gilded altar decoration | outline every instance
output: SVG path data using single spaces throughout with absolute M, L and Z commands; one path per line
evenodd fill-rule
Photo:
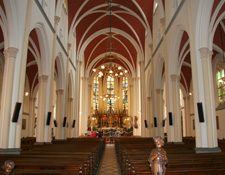
M 161 147 L 164 146 L 164 140 L 160 137 L 158 136 L 154 138 L 154 141 L 156 148 L 153 149 L 150 154 L 148 161 L 149 161 L 152 174 L 153 175 L 165 175 L 166 169 L 166 167 L 165 167 L 168 162 L 166 151 Z

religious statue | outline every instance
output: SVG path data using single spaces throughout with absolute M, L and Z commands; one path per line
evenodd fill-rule
M 154 141 L 156 148 L 153 149 L 150 154 L 148 161 L 150 163 L 150 167 L 151 169 L 152 175 L 165 175 L 166 169 L 165 165 L 166 165 L 168 161 L 166 151 L 161 147 L 164 146 L 164 140 L 160 137 L 158 136 L 154 138 Z
M 5 174 L 10 175 L 11 174 L 13 169 L 14 169 L 15 165 L 16 164 L 12 161 L 10 160 L 6 160 L 8 161 L 5 161 L 4 165 L 1 167 L 5 170 Z

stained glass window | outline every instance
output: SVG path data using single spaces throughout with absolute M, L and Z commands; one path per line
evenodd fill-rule
M 221 69 L 217 71 L 216 76 L 217 81 L 218 93 L 219 102 L 222 103 L 220 102 L 224 102 L 225 96 L 225 85 L 223 80 L 224 76 L 224 70 L 222 67 Z
M 108 94 L 107 101 L 107 110 L 109 113 L 113 113 L 114 109 L 114 79 L 110 74 L 107 79 L 107 96 Z M 111 110 L 110 112 L 110 108 L 111 106 Z
M 94 112 L 99 109 L 99 81 L 98 76 L 96 76 L 93 81 L 93 110 Z
M 128 110 L 128 79 L 125 75 L 122 80 L 123 80 L 123 105 L 125 106 L 122 106 L 126 109 L 124 110 Z

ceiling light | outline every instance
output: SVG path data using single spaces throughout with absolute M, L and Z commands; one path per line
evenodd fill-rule
M 121 73 L 120 71 L 120 75 L 123 75 L 122 71 Z
M 102 64 L 101 69 L 105 69 L 105 66 L 103 65 Z
M 123 68 L 120 66 L 119 65 L 118 70 L 121 70 Z
M 93 69 L 93 72 L 96 72 L 96 69 Z
M 110 69 L 109 73 L 113 73 L 112 69 L 111 71 Z
M 25 92 L 25 96 L 28 96 L 30 94 L 27 92 Z
M 126 70 L 123 72 L 127 73 L 129 71 Z
M 118 76 L 118 73 L 116 73 L 115 76 Z

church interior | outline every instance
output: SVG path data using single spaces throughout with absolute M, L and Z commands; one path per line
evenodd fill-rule
M 154 147 L 155 138 L 162 137 L 162 145 L 167 154 L 166 164 L 163 168 L 167 175 L 218 174 L 225 174 L 225 130 L 223 126 L 225 119 L 225 0 L 219 0 L 39 0 L 0 0 L 0 160 L 0 173 L 29 174 L 39 174 L 116 175 L 135 175 L 154 174 L 152 168 L 149 169 L 149 156 Z

